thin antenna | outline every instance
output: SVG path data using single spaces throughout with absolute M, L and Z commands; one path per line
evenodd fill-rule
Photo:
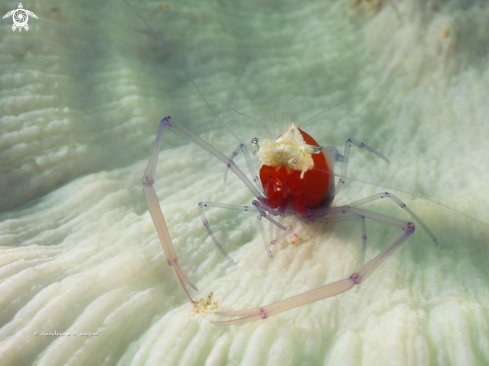
M 144 19 L 129 3 L 127 0 L 123 0 L 126 4 L 141 20 L 145 24 L 173 55 L 187 75 L 190 80 L 198 92 L 209 108 L 221 124 L 240 142 L 242 142 L 238 137 L 220 118 L 211 106 L 195 82 L 192 77 L 183 64 L 172 49 L 166 42 L 165 40 L 161 38 L 158 34 Z
M 241 138 L 243 139 L 248 135 L 249 135 L 258 131 L 258 129 L 254 129 L 252 130 L 247 132 L 242 135 Z
M 274 136 L 278 136 L 277 132 L 276 131 L 276 127 L 277 127 L 270 110 L 267 108 L 266 110 L 265 108 L 267 115 L 269 121 L 270 119 L 272 123 L 272 127 Z
M 349 96 L 339 103 L 335 105 L 334 106 L 322 111 L 303 121 L 300 123 L 304 123 L 309 121 L 326 112 L 335 108 L 340 105 L 344 103 L 351 98 L 353 94 L 349 95 Z
M 256 121 L 257 122 L 263 127 L 268 134 L 270 136 L 266 136 L 271 139 L 273 138 L 273 135 L 267 126 L 262 122 L 256 118 L 253 117 L 243 113 L 233 108 L 231 108 L 232 110 L 240 115 Z
M 286 125 L 285 129 L 288 129 L 286 128 L 290 127 L 290 123 L 292 123 L 292 114 L 288 112 L 283 112 L 281 117 L 281 121 L 283 121 Z M 288 115 L 288 119 L 287 117 Z
M 277 115 L 277 111 L 275 107 L 274 109 L 274 113 L 275 119 L 277 123 L 277 125 L 279 129 L 279 133 L 281 134 L 285 131 L 282 129 L 282 125 L 281 122 L 278 117 Z

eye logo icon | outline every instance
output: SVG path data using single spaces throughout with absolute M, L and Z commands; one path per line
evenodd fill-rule
M 9 12 L 3 16 L 4 19 L 11 16 L 13 17 L 13 21 L 12 30 L 15 31 L 18 27 L 19 33 L 23 27 L 27 32 L 29 29 L 28 23 L 27 25 L 29 15 L 35 18 L 39 18 L 33 12 L 23 9 L 23 5 L 19 2 L 18 8 Z

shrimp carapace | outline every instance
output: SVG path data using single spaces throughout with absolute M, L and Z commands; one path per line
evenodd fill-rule
M 285 208 L 291 203 L 295 211 L 305 215 L 308 209 L 326 205 L 324 200 L 330 184 L 331 169 L 319 145 L 310 135 L 298 128 L 296 124 L 292 124 L 276 141 L 253 139 L 253 143 L 260 148 L 256 155 L 261 161 L 260 177 L 267 200 L 267 204 L 272 208 Z

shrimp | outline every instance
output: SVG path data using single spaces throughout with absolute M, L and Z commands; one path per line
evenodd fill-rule
M 350 150 L 352 144 L 373 154 L 388 163 L 388 159 L 377 150 L 353 138 L 346 140 L 343 155 L 335 147 L 321 145 L 293 122 L 274 140 L 255 137 L 251 141 L 252 146 L 258 150 L 252 152 L 262 163 L 259 174 L 255 172 L 248 147 L 225 125 L 209 104 L 189 73 L 172 50 L 130 5 L 126 3 L 163 43 L 175 57 L 203 99 L 222 125 L 241 142 L 229 158 L 213 146 L 194 134 L 169 116 L 162 119 L 159 125 L 152 153 L 142 179 L 144 196 L 166 257 L 184 294 L 191 303 L 195 304 L 187 289 L 187 285 L 197 291 L 197 287 L 192 283 L 180 264 L 153 186 L 158 157 L 165 131 L 169 129 L 186 138 L 219 160 L 225 167 L 236 175 L 254 197 L 249 207 L 215 202 L 199 202 L 198 208 L 203 224 L 216 247 L 231 264 L 235 262 L 222 246 L 210 227 L 204 210 L 211 207 L 255 213 L 266 253 L 271 259 L 278 242 L 293 235 L 300 224 L 324 224 L 343 221 L 361 221 L 362 254 L 359 269 L 346 278 L 280 301 L 253 309 L 233 311 L 216 311 L 215 315 L 238 318 L 230 320 L 212 322 L 217 325 L 234 325 L 264 319 L 291 309 L 343 293 L 364 282 L 374 270 L 415 232 L 415 222 L 423 228 L 437 246 L 437 239 L 427 225 L 397 197 L 389 192 L 383 192 L 337 207 L 332 205 L 347 179 Z M 401 234 L 373 259 L 365 264 L 365 255 L 367 243 L 367 219 L 401 230 Z M 365 203 L 384 198 L 388 198 L 410 215 L 412 222 L 381 214 L 359 207 Z M 249 176 L 238 167 L 234 160 L 241 150 L 244 156 Z M 342 163 L 341 174 L 334 174 L 334 163 Z M 270 229 L 268 235 L 262 220 L 269 221 Z

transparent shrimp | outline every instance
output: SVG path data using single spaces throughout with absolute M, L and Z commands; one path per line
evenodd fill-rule
M 384 192 L 338 207 L 331 207 L 334 200 L 346 182 L 351 144 L 376 155 L 388 163 L 388 159 L 381 153 L 366 144 L 351 138 L 346 141 L 343 155 L 334 147 L 320 145 L 310 136 L 293 123 L 275 140 L 252 139 L 252 145 L 259 149 L 255 153 L 263 165 L 257 175 L 247 147 L 221 120 L 211 107 L 186 69 L 172 50 L 130 5 L 124 1 L 173 54 L 215 116 L 240 142 L 231 156 L 227 156 L 168 116 L 160 122 L 152 153 L 142 179 L 144 196 L 169 265 L 172 269 L 182 290 L 189 301 L 195 304 L 185 285 L 197 290 L 180 265 L 153 186 L 158 157 L 165 130 L 170 129 L 196 144 L 219 160 L 223 164 L 239 178 L 254 197 L 249 207 L 213 202 L 199 202 L 198 208 L 203 224 L 216 247 L 231 264 L 235 263 L 217 239 L 209 225 L 205 213 L 205 208 L 214 207 L 255 213 L 266 253 L 271 259 L 277 243 L 291 235 L 300 222 L 324 224 L 332 222 L 356 220 L 361 222 L 362 255 L 359 269 L 347 278 L 289 298 L 262 307 L 246 310 L 215 312 L 218 316 L 239 317 L 232 320 L 213 322 L 218 325 L 234 325 L 267 318 L 288 310 L 342 293 L 365 281 L 377 267 L 414 233 L 416 221 L 426 232 L 437 246 L 437 239 L 425 223 L 392 193 Z M 367 219 L 399 229 L 403 232 L 379 254 L 368 262 L 364 264 L 367 241 Z M 365 203 L 382 198 L 389 198 L 411 216 L 413 222 L 384 215 L 358 207 Z M 243 153 L 250 178 L 233 161 L 240 151 Z M 334 174 L 334 163 L 343 163 L 341 174 Z M 268 235 L 262 220 L 267 220 L 270 226 Z M 336 183 L 335 176 L 340 179 Z M 286 218 L 290 219 L 286 225 Z

